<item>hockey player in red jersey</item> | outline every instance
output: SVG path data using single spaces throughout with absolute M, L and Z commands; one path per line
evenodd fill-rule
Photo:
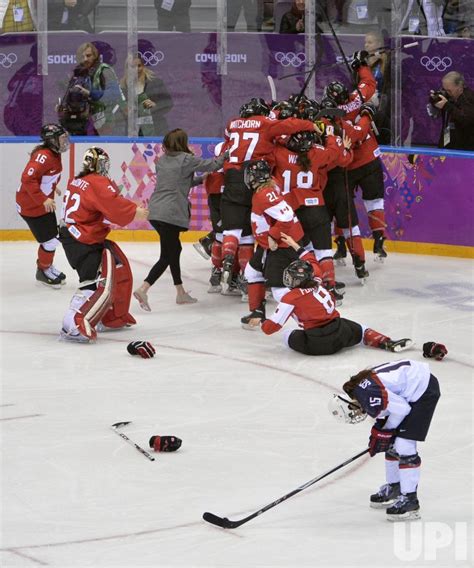
M 357 187 L 361 186 L 363 199 L 374 241 L 373 251 L 377 259 L 383 261 L 387 254 L 383 246 L 385 238 L 384 193 L 383 172 L 379 147 L 372 128 L 376 107 L 369 102 L 376 92 L 376 82 L 366 62 L 367 52 L 357 52 L 351 65 L 357 71 L 360 82 L 357 90 L 350 94 L 337 82 L 330 83 L 326 88 L 325 92 L 326 96 L 335 101 L 339 108 L 346 112 L 344 119 L 360 126 L 363 131 L 363 136 L 354 147 L 354 162 L 349 166 L 348 178 L 349 190 L 353 193 Z M 344 254 L 343 241 L 339 241 L 340 255 Z M 362 115 L 366 117 L 364 124 L 360 124 Z
M 288 203 L 293 207 L 306 235 L 312 243 L 316 257 L 323 273 L 323 281 L 326 287 L 331 290 L 338 300 L 342 300 L 342 296 L 336 289 L 335 273 L 331 247 L 331 219 L 326 207 L 323 194 L 324 184 L 327 178 L 327 171 L 337 166 L 347 166 L 352 161 L 351 140 L 344 135 L 342 139 L 331 134 L 326 137 L 324 146 L 322 138 L 313 131 L 293 134 L 287 141 L 285 146 L 276 144 L 272 158 L 275 165 L 274 174 L 277 182 L 283 189 L 283 193 Z
M 226 293 L 232 280 L 232 269 L 241 237 L 251 236 L 250 218 L 251 202 L 251 193 L 247 190 L 243 181 L 243 166 L 246 161 L 263 159 L 273 151 L 273 139 L 284 134 L 289 135 L 300 130 L 312 130 L 317 128 L 312 122 L 294 118 L 283 120 L 269 119 L 270 107 L 261 99 L 254 98 L 240 108 L 240 117 L 230 120 L 225 130 L 226 148 L 229 152 L 229 159 L 224 166 L 224 191 L 221 203 L 221 211 L 224 234 L 223 243 L 223 258 L 222 291 Z M 242 272 L 253 253 L 253 244 L 245 244 L 239 252 L 239 263 Z
M 85 152 L 80 174 L 70 182 L 64 196 L 62 225 L 60 231 L 60 238 L 70 265 L 78 272 L 80 284 L 71 301 L 70 306 L 64 317 L 61 338 L 81 342 L 88 342 L 96 339 L 97 330 L 116 329 L 134 324 L 136 320 L 128 313 L 132 292 L 132 276 L 128 260 L 118 245 L 106 238 L 110 230 L 110 223 L 124 226 L 135 220 L 147 220 L 148 210 L 141 207 L 121 196 L 118 187 L 108 176 L 110 162 L 109 157 L 103 149 L 93 146 Z
M 40 135 L 43 142 L 34 148 L 27 164 L 22 174 L 20 186 L 16 194 L 16 202 L 18 212 L 28 225 L 36 240 L 39 244 L 37 260 L 36 280 L 53 288 L 58 288 L 65 283 L 66 276 L 53 265 L 55 251 L 59 243 L 54 195 L 60 193 L 57 188 L 61 175 L 62 169 L 61 154 L 67 151 L 69 147 L 69 136 L 64 128 L 56 124 L 47 124 L 42 127 Z
M 378 509 L 386 509 L 386 519 L 392 521 L 402 521 L 420 518 L 420 507 L 417 495 L 417 489 L 420 477 L 421 459 L 417 450 L 417 442 L 425 441 L 434 412 L 440 396 L 440 390 L 437 378 L 431 372 L 428 364 L 412 360 L 403 360 L 382 364 L 361 371 L 344 383 L 343 388 L 349 400 L 344 396 L 335 395 L 330 403 L 330 411 L 340 422 L 355 423 L 362 421 L 367 415 L 376 420 L 371 429 L 369 441 L 369 454 L 373 456 L 382 451 L 385 455 L 385 465 L 386 483 L 378 492 L 370 496 L 370 507 Z
M 304 250 L 289 235 L 281 235 L 282 240 L 295 249 L 300 257 L 286 268 L 283 274 L 283 282 L 286 287 L 280 290 L 278 296 L 279 303 L 273 315 L 262 322 L 261 330 L 268 335 L 279 331 L 290 317 L 294 318 L 301 329 L 285 331 L 285 342 L 287 346 L 296 351 L 309 355 L 330 355 L 338 352 L 343 348 L 363 344 L 393 352 L 400 352 L 410 347 L 413 342 L 408 338 L 393 340 L 381 333 L 350 320 L 340 317 L 331 294 L 321 285 L 321 280 L 315 277 L 312 255 Z
M 279 188 L 271 177 L 271 167 L 265 160 L 250 161 L 245 167 L 244 174 L 244 181 L 248 189 L 252 194 L 252 209 L 251 214 L 252 232 L 257 244 L 257 249 L 247 265 L 244 274 L 248 284 L 248 295 L 250 314 L 240 319 L 244 329 L 255 329 L 265 315 L 265 289 L 268 285 L 271 289 L 283 287 L 283 271 L 290 263 L 298 257 L 294 250 L 280 238 L 283 232 L 291 236 L 295 242 L 303 242 L 304 236 L 303 229 L 292 208 L 286 201 Z

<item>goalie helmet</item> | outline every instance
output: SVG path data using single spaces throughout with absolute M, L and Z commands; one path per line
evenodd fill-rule
M 252 98 L 249 102 L 245 103 L 240 109 L 239 113 L 240 117 L 245 118 L 262 115 L 263 116 L 268 116 L 270 113 L 270 108 L 268 104 L 261 98 Z
M 61 153 L 66 152 L 69 148 L 69 137 L 68 132 L 60 125 L 51 123 L 44 125 L 41 129 L 40 136 L 45 146 L 57 153 Z
M 311 282 L 313 278 L 314 274 L 312 266 L 309 262 L 300 259 L 294 261 L 286 267 L 283 273 L 283 284 L 289 288 L 296 288 L 301 287 L 307 282 Z
M 286 145 L 289 150 L 297 153 L 302 152 L 308 152 L 318 140 L 318 138 L 315 131 L 300 131 L 290 136 Z
M 271 179 L 271 169 L 269 164 L 264 160 L 259 160 L 253 161 L 247 163 L 244 170 L 244 183 L 250 190 L 254 191 L 263 184 Z
M 333 81 L 327 85 L 324 91 L 324 96 L 334 100 L 338 105 L 341 105 L 347 103 L 349 99 L 349 92 L 347 88 L 341 82 L 337 81 Z
M 110 166 L 110 159 L 108 154 L 102 148 L 96 147 L 90 147 L 85 153 L 83 159 L 82 166 L 84 171 L 91 173 L 96 173 L 100 175 L 108 177 L 109 170 Z
M 329 411 L 338 422 L 351 424 L 355 424 L 364 421 L 367 416 L 366 412 L 361 408 L 357 401 L 351 401 L 339 395 L 334 394 L 328 405 Z

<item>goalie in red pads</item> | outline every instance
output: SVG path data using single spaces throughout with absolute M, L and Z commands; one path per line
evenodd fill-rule
M 60 231 L 60 239 L 71 267 L 78 271 L 80 284 L 71 301 L 70 306 L 64 317 L 61 337 L 68 340 L 87 342 L 95 340 L 98 326 L 98 330 L 116 329 L 134 324 L 136 320 L 128 313 L 132 291 L 132 276 L 128 260 L 118 245 L 106 238 L 110 231 L 110 222 L 124 226 L 135 220 L 147 220 L 148 210 L 141 207 L 121 196 L 118 187 L 108 176 L 110 161 L 109 156 L 102 148 L 92 147 L 85 152 L 80 174 L 68 184 L 63 203 L 63 218 Z

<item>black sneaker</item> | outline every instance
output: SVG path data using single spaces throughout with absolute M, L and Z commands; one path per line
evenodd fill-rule
M 402 521 L 420 519 L 420 507 L 416 492 L 404 494 L 401 494 L 395 503 L 386 510 L 387 520 L 392 521 Z
M 334 261 L 338 261 L 338 265 L 345 265 L 344 259 L 346 258 L 347 254 L 346 242 L 344 236 L 338 236 L 335 240 L 336 247 L 336 251 L 333 256 Z
M 370 508 L 386 508 L 394 504 L 400 495 L 400 483 L 391 483 L 389 484 L 385 484 L 380 488 L 378 492 L 370 496 Z
M 259 307 L 246 316 L 242 317 L 241 320 L 242 328 L 249 330 L 254 330 L 258 329 L 259 325 L 265 318 L 265 300 Z M 251 320 L 259 320 L 257 325 L 251 325 Z
M 58 277 L 56 277 L 51 273 L 48 274 L 48 269 L 44 271 L 38 268 L 36 272 L 36 280 L 52 288 L 57 289 L 61 287 L 62 280 Z
M 380 343 L 379 347 L 385 350 L 396 353 L 403 351 L 410 348 L 413 345 L 414 341 L 408 338 L 404 338 L 399 340 L 390 340 Z
M 388 256 L 383 246 L 386 239 L 381 231 L 374 231 L 373 235 L 374 237 L 374 242 L 373 251 L 375 255 L 375 260 L 381 262 Z

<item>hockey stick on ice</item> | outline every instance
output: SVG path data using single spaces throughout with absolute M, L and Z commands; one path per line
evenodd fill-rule
M 208 522 L 219 527 L 229 529 L 236 528 L 260 515 L 307 488 L 338 470 L 354 461 L 369 452 L 369 448 L 366 449 L 323 474 L 309 481 L 303 485 L 283 496 L 246 517 L 239 520 L 231 520 L 226 517 L 221 517 L 209 512 L 205 512 L 203 515 L 203 519 Z
M 134 442 L 124 434 L 117 429 L 132 423 L 129 421 L 125 421 L 123 422 L 118 422 L 112 425 L 111 424 L 111 429 L 118 435 L 128 443 L 133 446 L 150 461 L 155 461 L 155 458 L 149 453 L 140 446 Z

